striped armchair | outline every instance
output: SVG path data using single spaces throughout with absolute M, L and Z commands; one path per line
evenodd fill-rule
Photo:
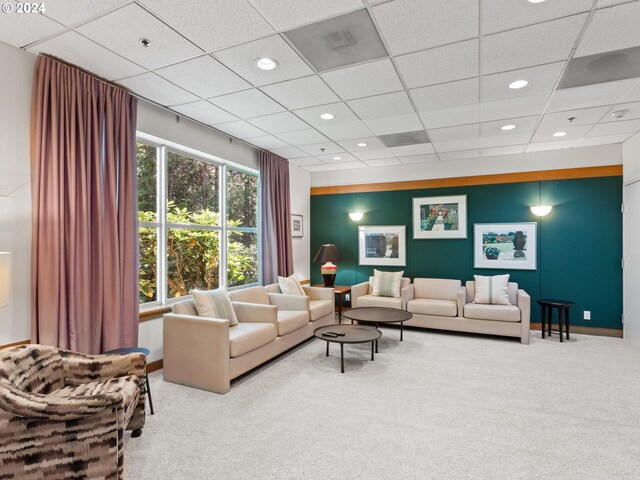
M 133 430 L 132 436 L 139 436 L 145 421 L 145 394 L 141 387 L 145 374 L 146 362 L 143 354 L 90 356 L 41 345 L 24 345 L 0 350 L 0 478 L 25 480 L 38 479 L 56 480 L 69 478 L 106 479 L 123 479 L 123 439 L 125 430 Z

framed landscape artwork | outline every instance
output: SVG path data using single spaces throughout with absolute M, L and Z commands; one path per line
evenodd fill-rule
M 303 237 L 303 215 L 293 214 L 291 216 L 291 227 L 292 237 Z
M 425 197 L 413 198 L 413 239 L 463 239 L 467 238 L 467 218 L 466 195 L 459 195 L 457 196 Z
M 359 226 L 359 265 L 384 266 L 406 266 L 406 226 L 401 225 L 397 226 Z
M 532 270 L 537 270 L 537 261 L 536 257 L 537 247 L 537 223 L 533 222 L 521 223 L 474 224 L 474 268 L 480 268 Z

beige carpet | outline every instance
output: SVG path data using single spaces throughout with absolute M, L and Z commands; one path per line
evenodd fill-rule
M 369 362 L 370 350 L 365 346 L 345 346 L 346 374 L 339 372 L 339 347 L 332 344 L 331 357 L 325 357 L 325 342 L 313 339 L 233 383 L 231 392 L 224 396 L 163 382 L 161 371 L 151 375 L 156 416 L 148 416 L 143 435 L 137 439 L 126 438 L 125 479 L 363 479 L 640 479 L 640 350 L 619 339 L 579 335 L 561 345 L 556 338 L 542 340 L 536 331 L 527 347 L 516 340 L 418 330 L 405 330 L 405 342 L 399 342 L 397 329 L 384 329 L 376 362 Z

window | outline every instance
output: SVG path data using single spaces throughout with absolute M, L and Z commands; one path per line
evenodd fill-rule
M 222 286 L 233 287 L 258 283 L 257 175 L 176 149 L 139 140 L 137 147 L 140 233 L 140 304 L 165 303 L 169 300 L 188 295 L 191 289 L 213 289 Z

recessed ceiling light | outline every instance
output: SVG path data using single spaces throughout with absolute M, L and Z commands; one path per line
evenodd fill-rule
M 527 0 L 531 3 L 541 3 L 545 1 L 546 0 Z
M 511 130 L 516 128 L 516 125 L 512 124 L 508 124 L 501 127 L 501 130 L 506 131 Z
M 529 82 L 527 80 L 521 79 L 522 80 L 517 80 L 509 84 L 509 88 L 512 89 L 519 89 L 524 87 L 528 85 Z
M 324 113 L 320 115 L 320 118 L 326 120 L 330 120 L 334 118 L 334 115 L 330 113 Z
M 139 41 L 142 45 L 142 46 L 146 48 L 150 46 L 151 42 L 151 41 L 145 38 L 140 38 Z
M 360 142 L 362 143 L 357 143 L 357 146 L 360 147 L 366 147 L 367 145 L 367 143 L 366 143 Z
M 340 160 L 343 158 L 339 156 L 335 156 L 334 155 L 333 160 Z
M 614 118 L 624 118 L 624 117 L 628 112 L 628 110 L 619 110 L 611 113 L 610 116 Z
M 553 133 L 553 136 L 556 137 L 562 137 L 567 135 L 567 132 L 563 131 L 560 131 Z
M 266 70 L 266 71 L 275 69 L 279 64 L 276 60 L 267 57 L 263 57 L 256 60 L 256 66 L 262 70 Z

